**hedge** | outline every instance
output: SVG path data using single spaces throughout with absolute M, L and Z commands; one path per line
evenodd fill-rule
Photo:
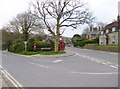
M 36 41 L 35 43 L 37 47 L 37 51 L 40 51 L 40 47 L 41 48 L 51 47 L 51 43 L 48 43 L 40 41 Z
M 118 49 L 119 46 L 117 45 L 104 45 L 92 44 L 88 44 L 84 46 L 84 48 L 96 50 L 107 51 L 114 52 L 118 52 L 119 47 Z
M 36 41 L 32 38 L 28 40 L 27 47 L 27 51 L 33 51 L 33 47 L 35 42 Z
M 17 52 L 15 53 L 19 52 L 24 51 L 25 47 L 24 49 L 24 43 L 12 43 L 10 46 L 9 51 L 13 52 Z
M 74 46 L 84 47 L 86 44 L 94 44 L 94 43 L 98 44 L 99 43 L 99 39 L 97 38 L 95 39 L 90 40 L 82 39 L 78 40 L 72 44 L 74 44 Z

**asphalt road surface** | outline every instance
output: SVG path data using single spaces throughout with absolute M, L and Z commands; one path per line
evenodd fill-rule
M 54 56 L 52 57 L 40 57 L 36 56 L 32 57 L 26 56 L 27 57 L 14 54 L 7 52 L 3 52 L 2 55 L 2 65 L 5 70 L 9 73 L 24 87 L 118 87 L 118 55 L 117 53 L 98 51 L 84 49 L 76 48 L 75 48 L 70 47 L 65 49 L 71 51 L 69 52 L 74 52 L 76 55 L 73 56 L 56 58 Z

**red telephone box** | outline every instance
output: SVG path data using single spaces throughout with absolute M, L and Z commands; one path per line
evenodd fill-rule
M 37 46 L 36 48 L 36 44 L 34 44 L 34 50 L 36 53 Z
M 60 51 L 64 51 L 65 47 L 65 44 L 63 40 L 60 40 L 59 43 L 59 47 L 60 45 L 59 49 Z

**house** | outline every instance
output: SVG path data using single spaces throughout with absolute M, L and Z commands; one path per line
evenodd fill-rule
M 100 31 L 99 42 L 100 45 L 115 44 L 118 44 L 118 22 L 116 21 L 113 22 L 105 26 L 103 30 Z
M 97 27 L 93 27 L 90 31 L 87 32 L 82 34 L 82 38 L 90 40 L 95 39 L 98 35 L 99 31 L 98 31 Z

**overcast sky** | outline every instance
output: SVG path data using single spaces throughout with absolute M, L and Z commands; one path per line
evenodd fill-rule
M 98 18 L 95 20 L 100 21 L 104 23 L 109 23 L 116 19 L 117 19 L 118 11 L 118 3 L 120 0 L 82 0 L 88 3 L 89 7 L 89 8 L 93 13 L 96 18 Z M 10 21 L 8 20 L 10 20 L 14 17 L 19 13 L 26 11 L 29 6 L 28 2 L 31 0 L 0 0 L 0 28 L 3 28 L 1 27 Z M 63 35 L 68 37 L 72 37 L 75 34 L 81 34 L 84 26 L 82 26 L 82 27 L 76 30 L 70 30 L 68 31 L 67 29 Z

